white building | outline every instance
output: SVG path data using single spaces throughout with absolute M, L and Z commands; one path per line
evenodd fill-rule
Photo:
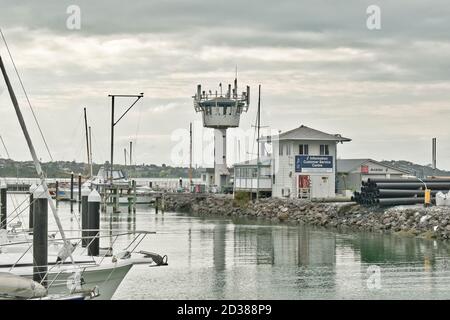
M 271 164 L 272 186 L 272 197 L 305 198 L 325 198 L 334 197 L 336 192 L 336 170 L 337 144 L 350 141 L 352 140 L 337 134 L 330 134 L 301 125 L 300 127 L 274 136 L 264 137 L 260 139 L 260 143 L 272 144 Z M 266 148 L 259 148 L 263 150 Z
M 198 170 L 200 173 L 200 184 L 206 185 L 205 186 L 207 190 L 212 186 L 214 185 L 214 175 L 215 173 L 214 168 L 199 168 Z
M 411 174 L 409 171 L 393 167 L 379 162 L 372 159 L 338 159 L 337 164 L 338 182 L 337 184 L 338 192 L 344 194 L 347 190 L 352 192 L 361 190 L 362 181 L 366 181 L 370 178 L 400 178 Z
M 260 196 L 264 197 L 266 196 L 270 196 L 272 192 L 272 183 L 271 162 L 271 158 L 267 157 L 261 157 L 259 165 L 259 182 L 257 177 L 258 169 L 257 163 L 256 159 L 250 160 L 244 162 L 238 163 L 234 165 L 234 191 L 243 191 L 253 193 L 256 195 L 256 191 L 259 190 Z

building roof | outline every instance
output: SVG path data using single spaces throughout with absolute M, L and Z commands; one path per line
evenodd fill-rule
M 275 139 L 282 140 L 310 140 L 331 141 L 346 142 L 351 141 L 351 139 L 344 137 L 339 134 L 331 134 L 327 133 L 308 127 L 302 124 L 300 127 L 287 131 L 278 135 L 269 136 L 261 137 L 260 141 L 266 141 L 270 142 L 270 140 L 277 140 Z
M 372 159 L 368 158 L 365 158 L 361 159 L 337 159 L 337 171 L 341 173 L 348 173 L 361 166 L 368 162 L 372 162 L 384 167 L 386 167 L 406 174 L 410 174 L 410 172 L 406 170 L 398 168 L 384 164 Z
M 256 166 L 257 164 L 257 159 L 253 159 L 238 163 L 236 163 L 232 166 L 234 167 L 239 166 Z M 270 166 L 271 164 L 271 158 L 267 157 L 261 157 L 260 160 L 260 165 L 263 166 Z

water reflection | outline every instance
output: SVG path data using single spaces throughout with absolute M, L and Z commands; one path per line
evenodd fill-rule
M 101 228 L 115 232 L 140 230 L 157 231 L 156 235 L 147 236 L 141 244 L 140 249 L 166 254 L 169 258 L 169 266 L 162 268 L 133 267 L 117 292 L 115 298 L 130 299 L 341 299 L 396 299 L 400 298 L 443 299 L 450 298 L 450 273 L 448 263 L 449 245 L 445 242 L 372 233 L 342 233 L 331 230 L 301 225 L 280 225 L 265 221 L 223 217 L 199 217 L 167 212 L 156 215 L 153 209 L 146 207 L 138 208 L 136 213 L 129 213 L 125 206 L 120 213 L 101 213 Z M 58 203 L 58 209 L 64 227 L 68 229 L 78 229 L 77 213 L 71 214 L 70 203 Z M 378 266 L 381 271 L 381 288 L 372 291 L 367 285 L 369 266 Z M 134 236 L 118 240 L 118 248 L 124 247 Z M 101 247 L 109 246 L 109 238 L 102 238 Z M 49 230 L 56 229 L 53 220 L 49 219 L 52 225 Z

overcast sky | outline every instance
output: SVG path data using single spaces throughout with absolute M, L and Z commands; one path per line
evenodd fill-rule
M 431 138 L 437 136 L 438 168 L 450 169 L 450 3 L 446 0 L 369 1 L 359 0 L 333 1 L 325 0 L 303 1 L 213 1 L 209 0 L 171 1 L 8 1 L 0 0 L 0 25 L 5 35 L 54 159 L 86 161 L 82 107 L 87 107 L 89 122 L 93 129 L 94 162 L 103 162 L 109 158 L 110 94 L 136 94 L 144 91 L 145 96 L 116 127 L 116 162 L 123 163 L 123 150 L 131 139 L 135 144 L 135 159 L 137 163 L 173 164 L 174 152 L 179 144 L 179 133 L 188 132 L 189 122 L 195 122 L 195 150 L 194 163 L 201 164 L 199 131 L 201 116 L 194 111 L 192 99 L 197 83 L 215 91 L 219 83 L 232 83 L 237 64 L 240 88 L 250 84 L 252 90 L 250 110 L 241 116 L 241 129 L 250 133 L 255 120 L 257 101 L 257 85 L 262 84 L 262 124 L 273 130 L 289 130 L 302 124 L 330 133 L 339 133 L 354 140 L 339 146 L 338 156 L 342 158 L 372 158 L 378 160 L 408 160 L 423 164 L 431 163 Z M 26 160 L 30 157 L 2 78 L 0 84 L 0 131 L 12 159 Z M 0 41 L 0 53 L 5 63 L 40 156 L 44 162 L 50 160 L 32 118 L 3 43 Z M 373 3 L 381 8 L 381 30 L 368 30 L 366 23 L 368 16 L 366 9 Z M 67 7 L 76 4 L 81 8 L 81 29 L 67 29 Z M 131 102 L 124 99 L 117 102 L 118 114 Z M 4 149 L 0 146 L 0 157 L 7 157 Z

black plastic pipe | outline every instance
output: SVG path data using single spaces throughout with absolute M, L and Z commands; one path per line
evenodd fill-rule
M 424 183 L 418 182 L 406 182 L 402 183 L 376 183 L 376 188 L 381 189 L 421 189 L 425 187 Z M 444 190 L 450 190 L 450 183 L 442 182 L 429 182 L 431 183 L 426 183 L 426 185 L 428 189 Z
M 422 197 L 410 197 L 406 198 L 382 198 L 377 200 L 378 204 L 382 206 L 394 205 L 411 204 L 424 204 L 424 198 Z M 435 198 L 431 199 L 433 203 L 435 202 Z

